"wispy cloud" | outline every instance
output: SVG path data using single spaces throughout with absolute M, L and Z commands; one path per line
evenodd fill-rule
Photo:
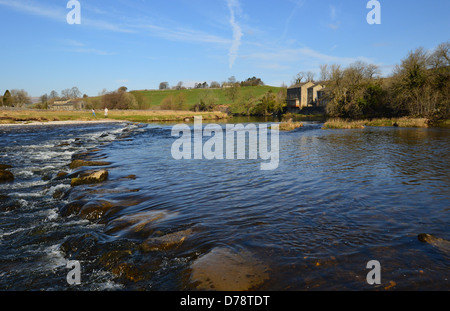
M 293 4 L 295 5 L 291 12 L 291 13 L 286 20 L 285 25 L 284 31 L 282 37 L 283 38 L 285 38 L 289 28 L 289 26 L 293 18 L 299 9 L 304 5 L 305 1 L 306 0 L 296 0 L 291 2 L 295 3 Z
M 336 30 L 340 27 L 341 23 L 339 20 L 338 22 L 334 23 L 335 24 L 331 23 L 329 24 L 328 27 L 333 30 Z
M 148 34 L 172 41 L 186 42 L 209 43 L 213 43 L 227 45 L 231 43 L 231 40 L 227 39 L 214 35 L 209 34 L 204 32 L 190 29 L 182 28 L 173 28 L 162 26 L 150 24 L 136 24 L 128 27 L 138 30 L 144 30 Z
M 0 0 L 0 5 L 3 5 L 15 10 L 25 13 L 44 17 L 49 18 L 55 20 L 65 21 L 66 15 L 65 11 L 62 9 L 56 9 L 56 8 L 38 5 L 34 2 L 28 1 L 20 1 Z M 66 6 L 61 6 L 64 8 Z
M 371 63 L 371 60 L 363 57 L 342 57 L 334 56 L 319 52 L 307 47 L 301 47 L 303 48 L 291 49 L 285 49 L 281 48 L 274 51 L 263 51 L 257 52 L 243 56 L 243 58 L 262 61 L 267 62 L 272 62 L 274 63 L 282 61 L 285 64 L 297 64 L 301 63 L 305 64 L 324 63 L 330 64 L 331 63 L 335 63 L 344 65 L 348 65 L 358 60 L 365 61 Z
M 236 9 L 240 9 L 238 0 L 227 0 L 228 7 L 230 12 L 230 19 L 229 21 L 232 27 L 233 33 L 233 37 L 232 44 L 229 50 L 229 65 L 230 69 L 232 68 L 238 55 L 239 48 L 241 44 L 241 39 L 243 35 L 243 34 L 242 30 L 240 26 L 236 21 Z
M 336 21 L 337 17 L 337 9 L 334 5 L 330 5 L 329 7 L 330 13 L 330 18 L 332 22 L 333 23 L 328 24 L 328 27 L 332 29 L 332 30 L 336 30 L 340 27 L 341 23 L 340 21 Z
M 0 0 L 0 4 L 23 13 L 42 17 L 61 22 L 66 23 L 66 16 L 69 11 L 65 9 L 67 7 L 64 5 L 58 7 L 44 6 L 46 5 L 39 4 L 34 1 L 23 1 L 19 0 L 13 1 Z M 83 13 L 82 25 L 98 29 L 119 32 L 129 33 L 133 31 L 115 23 L 111 23 L 95 19 L 86 18 Z
M 68 52 L 85 54 L 89 54 L 102 55 L 102 56 L 107 55 L 112 55 L 115 53 L 112 53 L 94 48 L 89 47 L 85 44 L 81 42 L 74 40 L 66 40 L 65 44 L 69 47 L 69 48 Z
M 330 16 L 332 20 L 335 20 L 337 15 L 337 10 L 335 6 L 334 5 L 330 5 Z

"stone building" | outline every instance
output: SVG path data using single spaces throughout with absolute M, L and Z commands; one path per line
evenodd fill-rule
M 287 89 L 287 105 L 288 109 L 298 109 L 300 110 L 307 107 L 314 107 L 323 106 L 320 100 L 320 96 L 324 94 L 323 93 L 324 86 L 320 84 L 316 84 L 313 82 L 305 82 L 307 83 L 302 83 L 292 86 Z
M 64 101 L 56 101 L 52 104 L 50 105 L 50 109 L 53 110 L 66 110 L 70 111 L 77 110 L 82 110 L 86 108 L 86 105 L 84 101 L 80 100 L 68 100 Z

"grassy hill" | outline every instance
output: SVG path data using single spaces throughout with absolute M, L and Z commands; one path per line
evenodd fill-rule
M 217 105 L 224 105 L 231 104 L 231 101 L 227 98 L 225 89 L 187 89 L 183 90 L 150 90 L 130 91 L 137 99 L 140 103 L 140 109 L 149 109 L 154 108 L 160 105 L 164 99 L 172 95 L 174 97 L 181 93 L 185 95 L 187 101 L 186 103 L 188 107 L 191 107 L 198 103 L 202 95 L 206 92 L 210 92 L 213 96 L 217 98 Z M 263 86 L 249 86 L 247 87 L 241 87 L 240 90 L 241 95 L 252 94 L 253 97 L 258 98 L 262 96 L 271 89 L 275 93 L 279 91 L 281 87 Z

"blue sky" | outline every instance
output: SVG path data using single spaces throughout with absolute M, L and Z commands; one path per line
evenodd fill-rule
M 2 44 L 0 51 L 1 68 L 0 93 L 8 89 L 25 89 L 32 97 L 77 86 L 82 93 L 95 96 L 104 89 L 111 91 L 123 85 L 133 90 L 158 88 L 160 82 L 167 81 L 172 86 L 181 80 L 187 87 L 196 82 L 226 81 L 231 75 L 241 81 L 257 75 L 268 85 L 290 84 L 299 71 L 319 71 L 320 64 L 341 64 L 345 66 L 359 59 L 378 65 L 386 76 L 410 51 L 422 46 L 430 50 L 450 39 L 450 0 L 413 1 L 401 0 L 381 0 L 381 25 L 369 25 L 365 19 L 369 11 L 366 0 L 165 0 L 79 0 L 81 8 L 81 25 L 69 25 L 66 20 L 68 0 L 0 0 L 0 32 Z

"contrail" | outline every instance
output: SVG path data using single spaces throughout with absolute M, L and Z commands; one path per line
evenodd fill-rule
M 229 51 L 229 63 L 230 69 L 232 68 L 236 59 L 238 55 L 238 51 L 241 44 L 241 39 L 243 35 L 241 28 L 235 19 L 235 8 L 239 8 L 239 4 L 237 0 L 227 0 L 228 7 L 231 15 L 230 19 L 230 23 L 232 27 L 233 31 L 233 39 L 232 44 Z

